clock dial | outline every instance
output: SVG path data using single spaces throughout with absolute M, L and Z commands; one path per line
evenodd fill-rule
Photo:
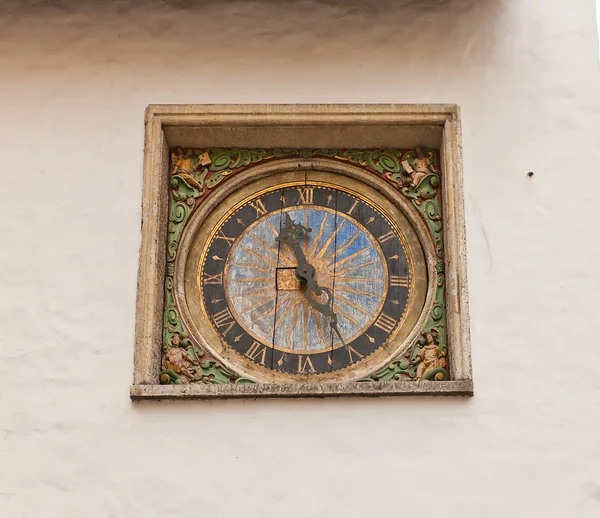
M 385 211 L 356 191 L 320 182 L 304 182 L 275 185 L 247 196 L 236 204 L 218 221 L 205 240 L 197 266 L 197 289 L 203 312 L 219 339 L 224 350 L 234 352 L 231 356 L 277 375 L 316 376 L 341 372 L 368 359 L 388 345 L 402 327 L 415 285 L 414 265 L 404 234 Z

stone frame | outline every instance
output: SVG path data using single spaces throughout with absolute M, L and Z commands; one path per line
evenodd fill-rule
M 254 398 L 259 396 L 280 397 L 369 396 L 400 395 L 473 395 L 470 345 L 462 174 L 460 110 L 456 105 L 151 105 L 146 108 L 142 214 L 142 238 L 138 276 L 133 384 L 129 393 L 132 399 L 204 399 L 230 397 Z M 420 145 L 439 148 L 443 174 L 442 205 L 445 268 L 446 272 L 446 302 L 450 381 L 393 381 L 378 383 L 334 383 L 223 385 L 194 384 L 186 385 L 159 385 L 159 378 L 163 319 L 167 229 L 169 165 L 169 148 L 180 147 L 353 147 L 359 148 L 414 147 Z

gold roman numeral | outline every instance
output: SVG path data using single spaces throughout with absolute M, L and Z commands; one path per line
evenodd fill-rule
M 305 356 L 299 355 L 298 358 L 298 368 L 297 372 L 300 373 L 305 373 L 308 366 L 309 370 L 309 371 L 315 373 L 316 371 L 311 360 L 310 356 Z
M 391 239 L 395 236 L 394 235 L 393 231 L 389 231 L 389 232 L 377 238 L 380 243 L 382 244 L 390 239 Z
M 259 364 L 265 365 L 266 354 L 268 349 L 262 344 L 260 342 L 254 341 L 248 350 L 244 355 L 255 361 L 259 356 L 260 358 Z
M 391 275 L 390 278 L 390 285 L 394 287 L 408 287 L 409 285 L 409 281 L 407 276 L 397 276 Z
M 398 322 L 398 321 L 387 315 L 382 312 L 374 325 L 379 328 L 383 330 L 389 334 L 393 329 Z
M 303 188 L 297 188 L 300 197 L 298 202 L 297 204 L 313 204 L 314 188 L 309 187 L 305 187 Z
M 266 214 L 267 211 L 262 201 L 262 200 L 259 199 L 249 203 L 249 205 L 255 209 L 257 214 L 256 215 L 257 218 L 265 214 Z
M 351 364 L 352 363 L 355 361 L 356 361 L 365 357 L 349 345 L 347 349 L 349 356 Z M 358 358 L 354 359 L 352 353 L 354 353 L 357 357 Z
M 225 327 L 226 328 L 223 333 L 223 336 L 226 336 L 227 332 L 231 330 L 235 323 L 234 317 L 231 314 L 229 308 L 226 308 L 214 314 L 213 317 L 214 322 L 217 328 Z
M 232 244 L 235 240 L 235 238 L 229 237 L 228 237 L 224 234 L 222 230 L 216 235 L 215 239 L 220 239 L 225 241 L 230 244 Z
M 215 275 L 211 275 L 206 273 L 204 275 L 204 284 L 207 285 L 222 285 L 223 281 L 223 273 L 221 272 Z

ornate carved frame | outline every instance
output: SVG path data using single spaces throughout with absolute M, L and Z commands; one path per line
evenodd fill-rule
M 134 371 L 134 378 L 130 393 L 132 399 L 175 399 L 266 396 L 275 397 L 371 396 L 398 395 L 473 395 L 467 292 L 459 107 L 452 105 L 151 105 L 146 109 L 142 217 L 142 239 L 138 277 Z M 442 209 L 445 271 L 446 275 L 446 317 L 450 381 L 390 381 L 378 383 L 224 384 L 159 385 L 162 341 L 169 202 L 169 147 L 284 148 L 412 148 L 420 145 L 440 149 L 442 176 Z

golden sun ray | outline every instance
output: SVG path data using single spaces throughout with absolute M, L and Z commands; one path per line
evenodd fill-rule
M 247 307 L 243 308 L 243 312 L 245 313 L 257 308 L 271 301 L 275 301 L 275 295 L 273 294 L 268 296 L 267 296 L 260 299 L 253 304 Z
M 343 301 L 343 303 L 355 309 L 356 309 L 369 316 L 372 316 L 371 312 L 370 312 L 363 307 L 353 302 L 349 299 L 341 294 L 337 293 L 340 290 L 336 290 L 336 295 L 336 299 L 339 300 Z M 336 311 L 337 309 L 337 304 L 336 306 Z
M 277 319 L 275 325 L 275 331 L 277 330 L 282 323 L 284 319 L 287 315 L 299 302 L 297 299 L 294 299 L 288 303 L 283 310 L 281 314 L 277 316 Z
M 336 277 L 344 277 L 344 276 L 347 272 L 375 264 L 379 264 L 381 262 L 377 260 L 373 260 L 368 262 L 353 266 L 347 267 L 343 269 L 336 271 Z
M 249 253 L 258 259 L 258 260 L 263 261 L 271 265 L 276 268 L 277 267 L 277 263 L 265 256 L 259 254 L 253 250 L 242 245 L 240 245 L 240 248 Z
M 275 315 L 277 308 L 281 309 L 286 307 L 286 305 L 289 301 L 286 296 L 289 294 L 284 293 L 279 295 L 277 302 L 272 309 L 265 313 L 256 317 L 254 321 L 256 322 L 262 319 Z
M 343 226 L 346 221 L 347 220 L 343 219 L 340 225 L 335 228 L 334 232 L 331 233 L 322 249 L 320 251 L 315 258 L 316 259 L 321 259 L 325 254 L 331 243 Z
M 379 283 L 383 282 L 383 278 L 363 277 L 343 277 L 339 279 L 336 280 L 339 282 L 347 283 L 348 282 L 360 282 Z
M 251 290 L 247 292 L 243 292 L 241 295 L 244 297 L 255 295 L 266 292 L 267 291 L 275 291 L 273 286 L 268 286 L 266 287 L 258 288 Z
M 304 350 L 308 350 L 308 330 L 309 304 L 305 301 L 303 304 L 303 334 Z
M 250 231 L 249 235 L 261 244 L 268 250 L 272 252 L 276 257 L 278 254 L 278 249 L 267 243 L 262 239 Z
M 317 311 L 311 306 L 310 309 L 312 315 L 316 322 L 316 327 L 319 335 L 325 347 L 326 346 L 331 345 L 331 341 L 328 341 L 323 332 L 322 327 L 320 324 L 319 315 Z
M 337 308 L 337 314 L 345 318 L 354 324 L 358 327 L 361 327 L 361 324 L 355 320 L 352 316 L 349 315 L 341 309 Z
M 283 306 L 290 297 L 291 292 L 289 291 L 278 291 L 278 303 L 282 303 L 282 308 L 279 309 L 283 309 Z
M 334 263 L 334 266 L 340 266 L 345 263 L 351 260 L 369 250 L 374 246 L 371 245 L 358 251 Z
M 269 276 L 273 276 L 276 272 L 272 269 L 264 268 L 254 263 L 241 262 L 239 263 L 232 263 L 232 266 L 238 267 L 249 267 L 263 273 L 272 274 Z
M 268 218 L 265 220 L 267 224 L 271 229 L 276 237 L 280 236 L 279 235 L 279 232 L 270 220 L 270 218 Z
M 297 265 L 297 261 L 290 250 L 288 246 L 282 246 L 280 250 L 279 259 L 280 266 L 293 266 Z
M 320 226 L 318 232 L 313 239 L 313 241 L 308 254 L 308 256 L 312 258 L 314 255 L 316 251 L 319 242 L 324 232 L 327 219 L 326 215 L 323 215 Z
M 304 239 L 302 245 L 303 250 L 306 256 L 308 253 L 308 234 L 307 234 Z M 305 227 L 308 228 L 309 220 L 309 212 L 306 208 L 305 211 Z
M 238 278 L 230 279 L 232 280 L 228 282 L 258 282 L 262 283 L 269 282 L 274 282 L 273 276 L 266 277 L 261 277 Z
M 297 301 L 295 305 L 293 318 L 288 330 L 286 340 L 287 345 L 289 346 L 291 336 L 293 333 L 297 324 L 300 312 L 300 308 L 298 306 L 302 303 L 301 301 Z
M 358 237 L 359 236 L 359 232 L 357 231 L 347 242 L 338 249 L 337 248 L 334 256 L 329 263 L 329 266 L 334 262 L 336 257 L 340 254 L 344 252 L 349 246 L 351 246 Z
M 362 290 L 358 290 L 347 286 L 336 286 L 335 291 L 336 289 L 336 292 L 340 291 L 353 294 L 359 295 L 363 295 L 368 296 L 374 298 L 378 298 L 379 296 L 370 292 Z
M 267 312 L 262 314 L 258 316 L 254 319 L 254 322 L 256 322 L 264 318 L 268 318 L 269 317 L 274 316 L 275 312 L 276 312 L 277 304 L 275 304 L 272 309 Z M 278 299 L 281 300 L 281 299 L 282 298 Z

